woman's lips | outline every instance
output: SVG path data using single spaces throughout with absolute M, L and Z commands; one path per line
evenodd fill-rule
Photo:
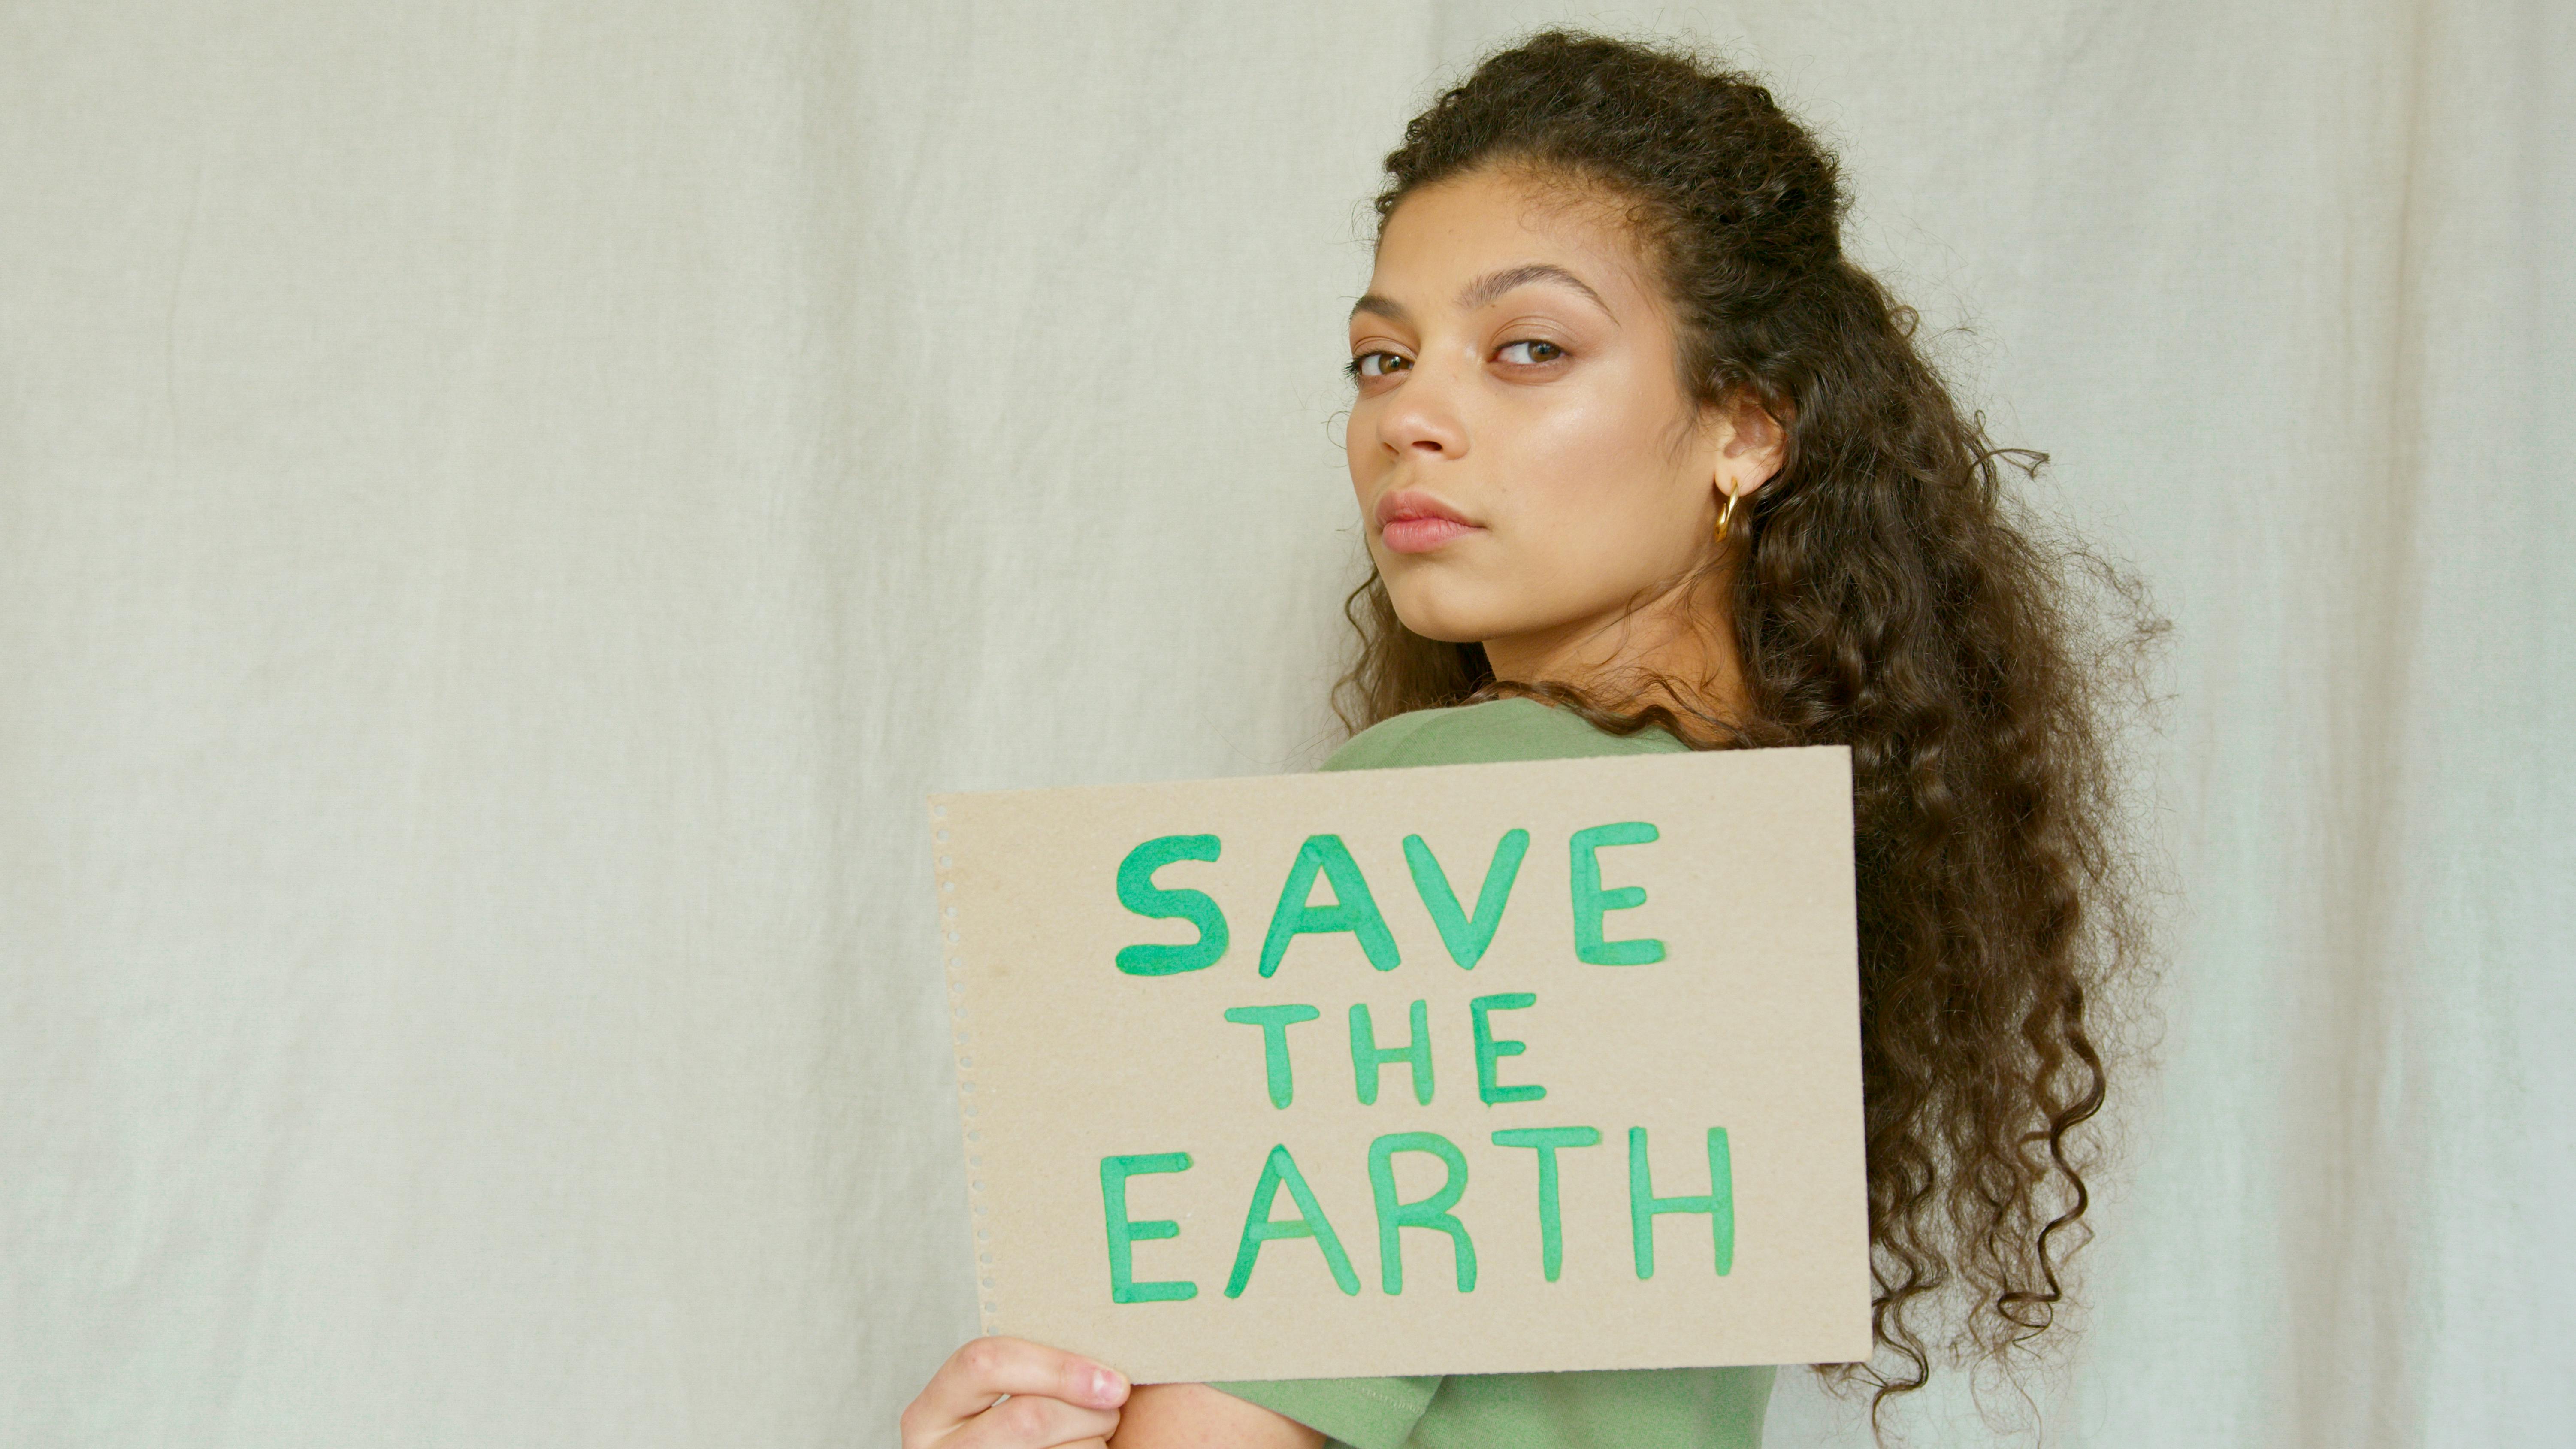
M 1460 536 L 1478 530 L 1457 520 L 1425 514 L 1421 515 L 1401 515 L 1388 521 L 1381 530 L 1381 539 L 1389 549 L 1399 553 L 1421 553 L 1434 549 Z
M 1430 551 L 1466 534 L 1483 530 L 1461 517 L 1456 509 L 1426 492 L 1407 490 L 1384 496 L 1375 510 L 1383 544 L 1397 553 L 1418 553 Z

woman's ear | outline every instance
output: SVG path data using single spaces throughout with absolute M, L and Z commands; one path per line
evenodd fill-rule
M 1714 484 L 1719 495 L 1750 496 L 1777 474 L 1785 460 L 1788 431 L 1748 388 L 1731 392 L 1723 405 L 1714 410 L 1716 452 Z

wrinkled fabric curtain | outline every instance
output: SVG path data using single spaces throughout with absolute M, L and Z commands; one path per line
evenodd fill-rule
M 2025 1388 L 2057 1445 L 2480 1446 L 2551 1442 L 2576 1418 L 2571 903 L 2576 795 L 2560 733 L 2576 711 L 2573 9 L 2561 3 L 1703 5 L 730 3 L 152 6 L 20 0 L 0 23 L 0 1440 L 22 1445 L 813 1445 L 889 1441 L 893 1415 L 974 1321 L 919 799 L 926 791 L 1302 770 L 1337 738 L 1325 701 L 1361 556 L 1338 448 L 1342 314 L 1363 285 L 1376 162 L 1439 81 L 1498 40 L 1554 18 L 1705 40 L 1757 71 L 1843 151 L 1857 252 L 1923 311 L 1938 357 L 1999 438 L 2053 455 L 2030 495 L 2135 567 L 2172 625 L 2134 775 L 2162 873 L 2167 960 L 2122 1076 L 2073 1351 Z M 2022 1400 L 1952 1372 L 1890 1419 L 1918 1443 L 2032 1439 Z M 1771 1443 L 1865 1444 L 1859 1413 L 1784 1374 Z

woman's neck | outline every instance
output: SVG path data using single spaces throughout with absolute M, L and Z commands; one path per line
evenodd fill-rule
M 1745 686 L 1723 576 L 1705 577 L 1675 585 L 1630 606 L 1484 642 L 1487 662 L 1497 680 L 1529 684 L 1559 684 L 1578 689 L 1605 705 L 1630 710 L 1660 701 L 1689 714 L 1709 713 L 1729 722 L 1744 718 Z

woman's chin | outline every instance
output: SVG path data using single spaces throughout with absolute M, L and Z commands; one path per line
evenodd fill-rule
M 1496 621 L 1482 611 L 1457 607 L 1452 601 L 1418 598 L 1408 599 L 1403 592 L 1390 589 L 1390 598 L 1398 618 L 1409 632 L 1434 641 L 1460 644 L 1479 643 L 1504 631 L 1496 627 Z

